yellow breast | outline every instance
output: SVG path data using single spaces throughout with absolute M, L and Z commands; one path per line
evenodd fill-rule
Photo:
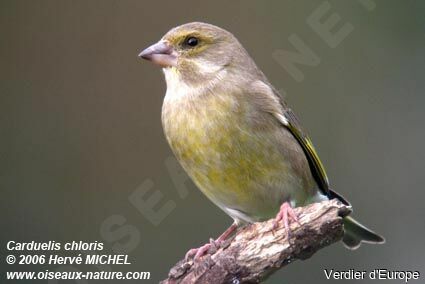
M 274 211 L 268 204 L 260 204 L 258 197 L 270 193 L 264 192 L 260 194 L 255 191 L 264 190 L 264 185 L 275 180 L 281 179 L 283 173 L 288 166 L 279 154 L 276 146 L 263 135 L 265 130 L 259 136 L 249 123 L 248 109 L 249 105 L 245 105 L 234 97 L 216 94 L 193 99 L 197 101 L 184 100 L 164 102 L 162 118 L 165 134 L 172 149 L 184 168 L 205 195 L 221 207 L 239 208 L 261 206 Z M 280 201 L 276 197 L 276 205 Z

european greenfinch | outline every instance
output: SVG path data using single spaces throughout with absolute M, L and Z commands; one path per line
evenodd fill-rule
M 211 24 L 192 22 L 172 29 L 164 35 L 160 41 L 142 51 L 139 56 L 161 66 L 165 75 L 167 87 L 162 109 L 162 123 L 166 138 L 179 162 L 200 190 L 215 204 L 234 219 L 234 224 L 215 241 L 219 243 L 226 239 L 239 225 L 275 218 L 276 223 L 282 221 L 288 231 L 288 222 L 298 220 L 292 208 L 329 199 L 337 198 L 347 204 L 343 197 L 331 190 L 325 170 L 309 138 L 299 124 L 297 118 L 236 38 L 229 32 Z M 383 243 L 385 239 L 359 223 L 350 217 L 344 217 L 345 232 L 343 243 L 350 249 L 358 248 L 361 242 L 376 243 Z M 209 248 L 209 243 L 200 248 L 190 250 L 188 255 L 202 256 Z

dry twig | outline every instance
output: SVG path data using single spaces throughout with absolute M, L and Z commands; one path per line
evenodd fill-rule
M 167 279 L 160 283 L 164 284 L 221 283 L 259 283 L 276 270 L 298 259 L 307 259 L 320 249 L 340 240 L 344 234 L 342 217 L 349 215 L 352 209 L 335 200 L 312 204 L 301 208 L 296 208 L 295 211 L 299 218 L 301 226 L 296 223 L 291 223 L 291 232 L 289 240 L 283 226 L 273 230 L 273 220 L 252 224 L 238 231 L 234 237 L 217 249 L 210 250 L 209 254 L 194 262 L 183 260 L 179 261 L 170 271 Z

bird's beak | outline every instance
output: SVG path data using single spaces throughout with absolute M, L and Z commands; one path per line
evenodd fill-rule
M 177 65 L 177 54 L 173 48 L 165 41 L 161 40 L 145 49 L 139 54 L 139 57 L 151 61 L 156 64 L 162 67 L 171 67 Z

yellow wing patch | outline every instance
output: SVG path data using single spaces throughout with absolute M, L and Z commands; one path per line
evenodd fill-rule
M 285 125 L 299 142 L 305 153 L 314 177 L 319 186 L 323 193 L 329 196 L 329 183 L 327 175 L 323 165 L 319 158 L 315 149 L 310 139 L 303 131 L 294 113 L 290 109 L 286 109 L 284 115 L 286 121 Z

